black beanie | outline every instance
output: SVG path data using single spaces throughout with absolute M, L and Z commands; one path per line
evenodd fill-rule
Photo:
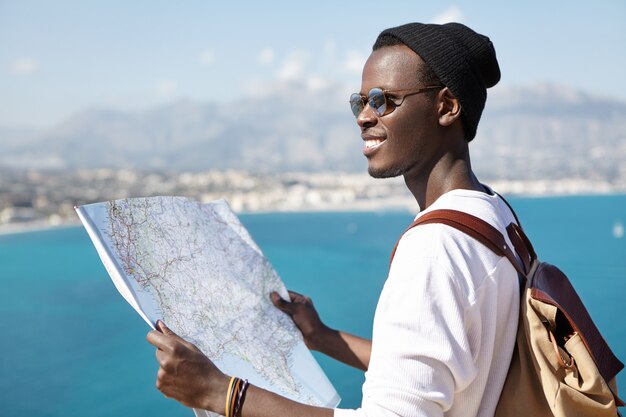
M 475 137 L 477 128 L 487 97 L 486 89 L 496 85 L 500 79 L 500 72 L 494 47 L 489 38 L 476 32 L 461 23 L 432 24 L 410 23 L 404 25 L 384 30 L 379 36 L 390 35 L 396 38 L 415 52 L 427 63 L 444 85 L 448 87 L 461 104 L 461 118 L 464 128 L 466 140 L 470 141 Z

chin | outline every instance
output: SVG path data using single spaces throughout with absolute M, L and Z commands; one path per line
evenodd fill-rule
M 391 178 L 403 175 L 404 170 L 396 168 L 376 168 L 369 166 L 368 171 L 369 175 L 374 178 Z

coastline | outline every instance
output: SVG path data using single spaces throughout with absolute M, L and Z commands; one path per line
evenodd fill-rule
M 405 212 L 410 215 L 414 215 L 418 213 L 418 208 L 414 200 L 410 197 L 403 197 L 391 196 L 388 198 L 381 198 L 358 201 L 346 202 L 339 204 L 323 204 L 304 206 L 305 205 L 295 206 L 278 206 L 252 210 L 241 209 L 237 210 L 233 209 L 237 215 L 246 215 L 284 213 L 313 213 L 354 212 L 391 213 Z M 45 231 L 83 226 L 78 218 L 75 220 L 69 220 L 65 221 L 56 219 L 56 223 L 52 224 L 43 219 L 39 219 L 31 221 L 23 221 L 11 223 L 0 224 L 0 236 L 11 235 L 25 233 Z M 202 203 L 207 203 L 210 201 L 202 201 Z
M 10 235 L 53 230 L 71 228 L 81 226 L 80 221 L 71 221 L 55 224 L 50 224 L 43 220 L 35 220 L 37 221 L 32 221 L 4 224 L 0 225 L 0 237 Z
M 0 235 L 46 230 L 56 227 L 68 227 L 80 224 L 74 206 L 125 198 L 158 196 L 184 196 L 203 203 L 225 198 L 234 212 L 244 214 L 263 213 L 318 212 L 406 212 L 415 215 L 420 210 L 401 176 L 384 180 L 370 177 L 368 173 L 332 172 L 292 172 L 259 174 L 233 170 L 221 171 L 213 170 L 198 172 L 140 171 L 129 169 L 102 169 L 44 171 L 9 171 L 0 180 L 0 222 Z M 496 179 L 487 177 L 485 183 L 501 194 L 510 197 L 542 197 L 585 195 L 612 195 L 626 192 L 626 182 L 619 177 L 611 181 L 593 178 L 519 179 Z
M 410 215 L 416 215 L 419 210 L 413 198 L 408 196 L 390 196 L 386 198 L 377 198 L 357 200 L 335 204 L 299 205 L 278 206 L 252 210 L 241 209 L 234 211 L 239 215 L 245 215 L 285 213 L 330 213 L 353 212 L 392 213 L 404 212 Z M 0 224 L 0 237 L 19 234 L 77 227 L 83 226 L 78 218 L 66 221 L 56 218 L 54 223 L 41 219 Z M 604 191 L 598 192 L 568 193 L 517 193 L 498 189 L 504 196 L 516 198 L 531 198 L 592 197 L 626 196 L 626 192 L 618 190 L 611 192 Z

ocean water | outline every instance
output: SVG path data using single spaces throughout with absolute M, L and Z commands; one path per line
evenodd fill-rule
M 144 340 L 148 327 L 116 291 L 82 227 L 0 236 L 0 415 L 7 417 L 38 416 L 190 416 L 192 411 L 164 397 L 153 387 L 157 369 L 153 347 Z M 412 218 L 408 213 L 312 213 L 243 215 L 242 220 L 290 289 L 310 295 L 322 317 L 328 325 L 367 337 L 371 336 L 371 325 L 377 298 L 385 279 L 391 247 Z M 626 361 L 626 310 L 623 305 L 626 294 L 626 195 L 581 197 L 523 198 L 511 199 L 541 258 L 557 265 L 568 274 L 596 323 L 619 358 Z M 364 374 L 316 353 L 320 363 L 343 398 L 342 407 L 358 407 Z M 621 386 L 626 386 L 626 371 L 617 379 Z

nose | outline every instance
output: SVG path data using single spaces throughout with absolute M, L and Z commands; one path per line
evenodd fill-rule
M 378 117 L 374 110 L 373 110 L 369 104 L 366 104 L 365 106 L 359 114 L 356 119 L 358 125 L 363 129 L 375 125 L 378 119 Z

